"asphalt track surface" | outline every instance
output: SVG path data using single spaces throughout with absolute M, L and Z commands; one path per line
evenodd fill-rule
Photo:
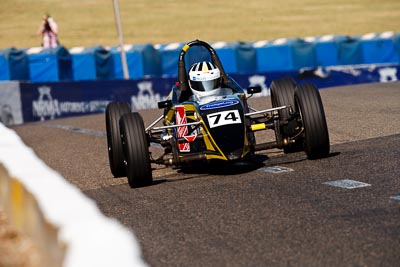
M 325 109 L 331 141 L 331 154 L 329 158 L 309 161 L 303 152 L 285 155 L 277 150 L 257 152 L 257 161 L 261 164 L 253 169 L 229 169 L 184 173 L 164 167 L 154 170 L 154 185 L 144 188 L 130 189 L 125 178 L 112 178 L 109 170 L 106 145 L 104 115 L 86 116 L 27 124 L 14 127 L 27 145 L 32 147 L 45 162 L 82 190 L 86 195 L 95 200 L 106 215 L 117 219 L 132 230 L 139 240 L 145 261 L 152 266 L 399 266 L 400 256 L 400 83 L 373 84 L 323 89 L 321 93 Z M 349 189 L 332 186 L 325 183 L 345 179 L 364 183 L 364 187 Z M 270 98 L 251 99 L 252 106 L 260 109 L 270 107 Z M 160 110 L 141 111 L 146 125 L 159 116 Z M 267 168 L 275 166 L 290 168 L 289 172 L 269 173 Z M 261 134 L 258 138 L 265 139 L 269 136 Z

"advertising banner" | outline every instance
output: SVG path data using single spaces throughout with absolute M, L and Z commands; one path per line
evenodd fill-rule
M 129 102 L 134 110 L 141 109 L 156 108 L 158 102 L 165 98 L 169 93 L 170 89 L 175 82 L 173 80 L 157 79 L 152 79 L 148 80 L 134 80 L 100 81 L 70 82 L 46 83 L 20 83 L 22 93 L 21 98 L 23 103 L 22 114 L 25 122 L 32 121 L 39 121 L 88 114 L 104 112 L 108 103 L 112 101 L 120 101 Z

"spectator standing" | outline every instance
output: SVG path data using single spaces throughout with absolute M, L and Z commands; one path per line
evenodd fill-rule
M 58 38 L 58 26 L 54 19 L 49 15 L 48 14 L 43 16 L 41 24 L 38 31 L 38 35 L 42 35 L 42 46 L 46 48 L 51 47 L 56 47 L 59 45 Z

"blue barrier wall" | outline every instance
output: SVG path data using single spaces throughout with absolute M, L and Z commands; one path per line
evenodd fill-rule
M 75 81 L 90 80 L 95 80 L 97 79 L 96 72 L 96 66 L 95 59 L 92 52 L 89 50 L 83 47 L 77 47 L 70 50 L 72 58 L 72 62 L 73 76 Z
M 95 46 L 86 48 L 82 47 L 74 48 L 70 50 L 71 57 L 72 73 L 70 80 L 80 81 L 85 80 L 110 79 L 115 79 L 115 71 L 114 58 L 111 51 L 101 46 Z M 60 63 L 60 58 L 58 60 Z
M 361 43 L 363 58 L 365 64 L 384 63 L 399 63 L 400 61 L 398 50 L 396 48 L 396 39 L 384 39 L 377 36 L 371 36 L 371 38 L 367 38 L 363 39 Z
M 25 51 L 14 48 L 3 50 L 0 51 L 0 80 L 17 80 L 26 81 L 30 80 L 29 61 L 28 57 Z
M 126 56 L 130 79 L 139 79 L 145 77 L 162 77 L 161 64 L 161 60 L 160 55 L 157 51 L 153 46 L 149 44 L 143 45 L 128 45 L 124 47 L 124 49 Z M 112 47 L 111 51 L 114 61 L 114 69 L 115 79 L 124 79 L 120 49 L 119 47 Z
M 338 47 L 337 42 L 343 37 L 341 36 L 336 36 L 330 35 L 332 36 L 326 36 L 318 39 L 315 43 L 315 45 L 316 65 L 319 66 L 325 67 L 338 65 Z
M 33 54 L 29 56 L 29 58 L 30 80 L 34 82 L 53 81 L 59 81 L 59 77 L 58 64 L 56 55 L 47 53 L 39 53 L 37 54 Z
M 293 71 L 301 69 L 314 69 L 320 67 L 367 64 L 385 64 L 400 63 L 400 34 L 392 33 L 382 33 L 359 36 L 342 36 L 338 35 L 301 39 L 295 38 L 243 43 L 239 42 L 226 43 L 222 42 L 211 44 L 215 49 L 225 67 L 225 71 L 230 74 L 240 74 L 285 71 Z M 0 80 L 27 80 L 38 82 L 71 80 L 75 81 L 92 80 L 123 79 L 123 74 L 119 47 L 104 48 L 100 46 L 67 50 L 62 47 L 55 49 L 44 49 L 38 48 L 25 50 L 6 50 L 0 51 Z M 153 45 L 149 44 L 139 45 L 127 45 L 125 49 L 130 77 L 132 79 L 140 79 L 146 77 L 176 77 L 178 57 L 184 43 L 170 43 L 172 44 Z M 209 60 L 207 52 L 200 47 L 192 47 L 185 56 L 186 65 L 192 65 L 194 61 Z
M 223 65 L 225 69 L 226 73 L 230 74 L 235 73 L 237 72 L 236 55 L 236 44 L 234 43 L 220 42 L 213 44 L 211 44 L 216 51 L 219 57 L 221 62 Z
M 7 55 L 5 51 L 0 51 L 0 80 L 3 81 L 7 80 L 11 80 L 10 77 L 10 70 L 9 61 L 7 57 Z M 29 78 L 29 75 L 28 76 Z
M 49 81 L 56 81 L 73 80 L 72 59 L 70 52 L 64 46 L 60 46 L 55 48 L 49 48 L 29 49 L 27 50 L 29 66 L 30 81 L 38 82 Z

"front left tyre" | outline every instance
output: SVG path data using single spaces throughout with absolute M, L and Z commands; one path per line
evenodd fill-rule
M 130 107 L 128 103 L 120 102 L 112 102 L 107 105 L 105 113 L 106 126 L 108 153 L 110 169 L 114 177 L 122 177 L 126 176 L 122 145 L 121 138 L 120 134 L 119 121 L 122 115 L 126 114 L 131 112 Z
M 122 116 L 120 120 L 120 130 L 126 168 L 126 173 L 130 187 L 134 188 L 139 187 L 147 186 L 152 184 L 152 173 L 150 159 L 148 140 L 145 131 L 143 120 L 140 114 L 136 112 L 133 112 Z

